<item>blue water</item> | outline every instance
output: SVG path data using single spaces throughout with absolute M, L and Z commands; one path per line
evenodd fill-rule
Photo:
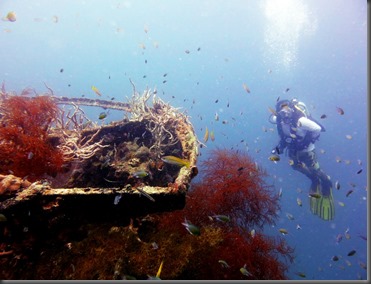
M 47 92 L 44 82 L 59 96 L 98 98 L 90 86 L 96 85 L 105 99 L 126 100 L 132 93 L 131 79 L 140 91 L 157 88 L 159 97 L 187 112 L 201 141 L 206 129 L 214 130 L 216 139 L 201 150 L 200 161 L 206 158 L 210 149 L 224 147 L 247 151 L 268 173 L 267 181 L 282 191 L 280 217 L 275 228 L 266 228 L 266 234 L 278 235 L 277 228 L 285 227 L 290 233 L 282 237 L 295 248 L 296 262 L 291 265 L 288 275 L 290 279 L 302 279 L 295 273 L 304 272 L 308 279 L 350 280 L 367 278 L 367 271 L 360 267 L 359 262 L 367 264 L 367 242 L 357 235 L 367 236 L 367 84 L 366 1 L 333 0 L 327 1 L 274 0 L 250 1 L 233 0 L 187 1 L 153 0 L 139 1 L 52 1 L 29 1 L 1 1 L 0 14 L 2 18 L 10 11 L 14 11 L 17 18 L 16 22 L 0 21 L 0 77 L 8 91 L 20 91 L 28 86 L 39 92 Z M 296 97 L 305 103 L 314 117 L 318 119 L 324 113 L 328 117 L 321 121 L 327 129 L 316 144 L 319 162 L 323 170 L 342 186 L 339 191 L 334 189 L 336 216 L 333 221 L 326 222 L 311 214 L 306 196 L 310 181 L 306 177 L 290 168 L 286 156 L 277 165 L 267 159 L 278 138 L 275 126 L 268 122 L 269 112 L 268 107 L 274 107 L 277 97 L 282 99 Z M 122 118 L 122 114 L 112 111 L 107 119 L 118 120 Z M 91 109 L 89 115 L 98 117 L 102 109 Z M 302 208 L 296 204 L 296 197 L 304 199 Z M 336 107 L 344 108 L 345 115 L 338 115 Z M 336 243 L 336 237 L 339 233 L 343 235 L 342 242 Z M 352 188 L 351 184 L 356 184 L 351 195 L 346 197 L 347 191 Z M 344 238 L 344 234 L 348 227 L 351 239 Z M 244 82 L 252 92 L 248 94 L 242 86 Z M 295 220 L 289 220 L 285 213 L 294 214 Z M 341 258 L 336 262 L 330 260 L 335 254 Z M 357 250 L 354 256 L 346 256 L 353 249 Z M 219 115 L 219 122 L 214 119 L 216 111 Z M 298 223 L 302 230 L 295 229 Z

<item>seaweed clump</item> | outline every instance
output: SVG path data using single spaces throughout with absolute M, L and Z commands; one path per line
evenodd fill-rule
M 0 172 L 5 174 L 10 173 L 22 177 L 26 176 L 30 180 L 35 180 L 46 174 L 54 177 L 61 169 L 63 162 L 64 162 L 62 152 L 51 143 L 48 136 L 48 132 L 52 124 L 58 116 L 59 110 L 54 101 L 48 96 L 27 97 L 32 92 L 26 88 L 19 96 L 5 93 L 4 87 L 0 94 Z

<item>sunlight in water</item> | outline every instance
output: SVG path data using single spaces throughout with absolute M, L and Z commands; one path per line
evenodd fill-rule
M 317 19 L 313 20 L 309 18 L 309 14 L 307 6 L 301 1 L 295 0 L 266 0 L 263 5 L 264 12 L 266 19 L 266 24 L 264 38 L 265 46 L 264 48 L 265 58 L 269 64 L 275 63 L 279 66 L 283 66 L 287 69 L 290 69 L 296 65 L 297 60 L 300 36 L 314 33 L 317 27 Z

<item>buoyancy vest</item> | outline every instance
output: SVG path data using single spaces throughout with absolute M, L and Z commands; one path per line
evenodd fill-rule
M 319 135 L 313 135 L 312 131 L 307 131 L 304 137 L 296 135 L 297 125 L 298 121 L 301 117 L 305 117 L 313 121 L 318 124 L 321 128 L 321 132 L 326 130 L 323 126 L 314 119 L 311 116 L 306 108 L 305 104 L 297 101 L 289 100 L 283 100 L 276 103 L 277 121 L 277 127 L 278 133 L 280 137 L 280 144 L 282 148 L 286 147 L 290 149 L 298 150 L 302 150 L 308 147 L 312 143 L 319 139 Z M 285 134 L 282 128 L 282 123 L 283 118 L 279 114 L 279 113 L 283 107 L 290 108 L 291 115 L 288 119 L 289 121 L 288 125 L 290 126 L 290 135 Z

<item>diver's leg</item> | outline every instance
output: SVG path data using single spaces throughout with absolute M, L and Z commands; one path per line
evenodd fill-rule
M 320 197 L 310 197 L 310 208 L 312 213 L 318 215 L 324 220 L 332 220 L 335 215 L 335 209 L 334 202 L 332 194 L 332 183 L 329 176 L 328 176 L 321 170 L 314 151 L 308 152 L 299 152 L 297 155 L 297 160 L 302 162 L 298 163 L 299 167 L 293 168 L 303 173 L 310 178 L 312 182 L 310 190 L 310 193 L 318 193 Z

